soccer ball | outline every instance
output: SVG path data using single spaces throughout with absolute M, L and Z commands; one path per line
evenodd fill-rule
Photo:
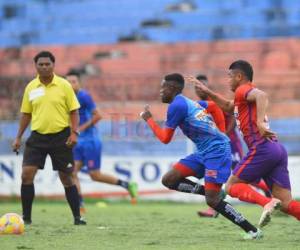
M 3 234 L 22 234 L 24 231 L 24 222 L 21 216 L 15 213 L 7 213 L 0 218 L 0 235 Z

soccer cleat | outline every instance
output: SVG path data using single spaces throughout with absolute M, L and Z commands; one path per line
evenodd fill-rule
M 31 225 L 32 223 L 32 221 L 30 220 L 23 220 L 25 225 Z
M 85 225 L 88 223 L 81 217 L 75 217 L 74 220 L 74 225 Z
M 23 215 L 23 220 L 25 225 L 31 225 L 32 224 L 32 220 L 29 218 L 25 218 Z
M 209 207 L 206 211 L 199 211 L 197 212 L 198 216 L 203 217 L 216 218 L 218 215 L 218 213 L 213 209 Z
M 128 191 L 131 197 L 131 202 L 132 204 L 136 204 L 137 200 L 138 192 L 138 186 L 136 182 L 129 182 L 128 187 Z
M 259 221 L 258 226 L 261 228 L 267 225 L 271 220 L 271 216 L 272 214 L 275 210 L 279 210 L 281 207 L 281 201 L 279 199 L 273 198 L 272 198 L 270 202 L 265 205 L 261 216 Z
M 248 233 L 244 233 L 243 235 L 243 239 L 246 240 L 255 240 L 263 238 L 263 232 L 258 228 L 256 232 L 250 231 Z
M 135 198 L 131 198 L 131 203 L 132 205 L 136 205 L 137 203 L 137 199 Z

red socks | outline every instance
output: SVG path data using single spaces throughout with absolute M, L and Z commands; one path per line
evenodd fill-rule
M 299 220 L 300 220 L 300 202 L 293 200 L 289 203 L 288 208 L 286 212 L 290 215 L 291 215 L 295 217 Z
M 271 201 L 271 199 L 264 196 L 259 193 L 251 188 L 248 184 L 244 183 L 236 183 L 231 186 L 229 191 L 229 195 L 233 197 L 238 198 L 239 200 L 251 203 L 255 203 L 262 206 L 262 207 L 266 205 L 267 203 Z
M 257 192 L 251 188 L 248 184 L 244 183 L 237 183 L 232 185 L 230 189 L 228 194 L 233 197 L 237 198 L 242 201 L 259 204 L 259 205 L 264 206 L 272 199 L 267 197 L 266 197 Z M 289 204 L 286 213 L 293 216 L 299 220 L 300 220 L 300 202 L 296 201 L 297 200 L 292 200 Z

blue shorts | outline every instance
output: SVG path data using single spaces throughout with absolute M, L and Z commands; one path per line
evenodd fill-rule
M 231 140 L 230 143 L 231 147 L 232 163 L 232 169 L 234 169 L 234 168 L 241 160 L 243 156 L 243 151 L 241 143 L 239 140 Z
M 101 143 L 99 139 L 95 139 L 93 140 L 79 140 L 75 147 L 73 149 L 73 153 L 74 161 L 81 161 L 83 164 L 83 172 L 87 171 L 87 172 L 100 169 L 101 165 Z
M 185 158 L 180 160 L 179 163 L 183 165 L 187 168 L 194 173 L 194 176 L 200 179 L 204 177 L 205 182 L 218 183 L 226 183 L 231 173 L 231 166 L 232 162 L 231 157 L 231 152 L 229 143 L 217 148 L 211 153 L 203 155 L 196 153 L 190 155 Z

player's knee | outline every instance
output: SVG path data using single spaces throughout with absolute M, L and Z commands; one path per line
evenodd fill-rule
M 75 184 L 74 183 L 73 177 L 71 173 L 70 174 L 62 173 L 60 171 L 59 176 L 61 181 L 64 187 L 69 187 Z
M 162 181 L 161 181 L 164 186 L 168 188 L 169 188 L 169 179 L 165 176 L 163 176 Z
M 174 189 L 174 188 L 182 178 L 179 172 L 175 170 L 171 170 L 165 174 L 162 179 L 162 184 L 168 188 L 170 189 Z
M 177 182 L 176 178 L 172 177 L 171 175 L 167 175 L 167 174 L 163 176 L 162 180 L 162 184 L 166 187 L 170 189 L 175 189 L 173 188 L 174 186 Z
M 69 187 L 74 185 L 74 181 L 73 181 L 72 177 L 67 177 L 69 178 L 64 178 L 62 181 L 63 186 L 65 187 Z
M 77 174 L 78 174 L 75 170 L 72 174 L 72 178 L 75 179 L 79 178 L 78 177 Z
M 230 189 L 232 185 L 231 183 L 226 183 L 225 188 L 225 192 L 228 194 L 230 194 Z
M 100 178 L 99 178 L 99 175 L 96 175 L 96 174 L 90 173 L 90 178 L 91 178 L 91 180 L 93 180 L 93 181 L 99 181 Z M 101 177 L 101 176 L 100 176 Z
M 21 176 L 22 184 L 31 184 L 33 183 L 34 175 L 34 174 L 28 171 L 23 171 Z

